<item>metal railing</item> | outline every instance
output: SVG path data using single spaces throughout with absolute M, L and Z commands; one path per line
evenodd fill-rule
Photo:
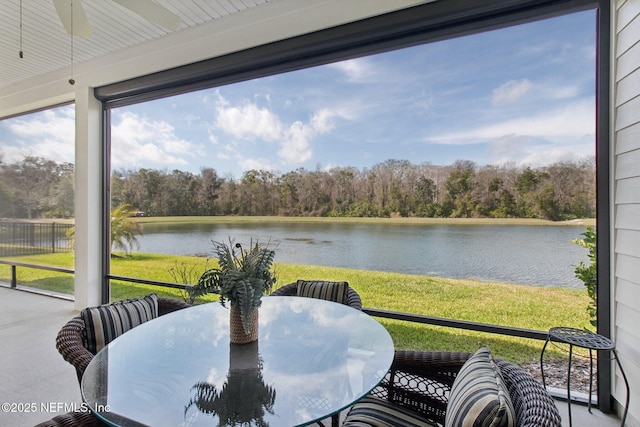
M 548 331 L 535 330 L 475 322 L 392 311 L 374 308 L 363 307 L 362 311 L 374 317 L 405 321 L 410 322 L 487 333 L 545 341 L 548 335 Z M 39 269 L 64 273 L 75 274 L 74 270 L 70 269 L 23 263 L 12 261 L 0 260 L 0 264 L 11 265 L 11 288 L 52 296 L 58 296 L 35 288 L 22 289 L 17 286 L 17 267 Z M 170 282 L 165 282 L 148 279 L 114 275 L 106 275 L 107 279 L 114 280 L 185 290 L 189 285 Z M 555 398 L 563 399 L 566 395 L 560 391 L 549 389 L 550 394 Z M 572 396 L 573 402 L 585 403 L 586 399 L 580 396 Z
M 375 317 L 446 327 L 509 336 L 545 341 L 547 337 L 547 331 L 535 330 L 490 324 L 467 321 L 391 311 L 380 309 L 363 307 L 363 312 Z M 74 274 L 74 270 L 70 269 L 22 263 L 12 261 L 0 260 L 0 264 L 10 265 L 12 273 L 11 276 L 11 288 L 17 288 L 17 282 L 16 267 L 31 268 Z M 123 276 L 113 275 L 107 275 L 108 279 L 163 287 L 175 289 L 185 289 L 190 285 Z
M 41 223 L 18 221 L 0 221 L 0 256 L 13 256 L 48 253 L 64 252 L 68 252 L 72 250 L 72 239 L 68 237 L 68 231 L 72 228 L 74 224 L 50 222 Z
M 363 311 L 371 316 L 431 325 L 455 328 L 460 329 L 525 338 L 545 341 L 547 337 L 547 331 L 535 330 L 512 327 L 490 324 L 429 316 L 370 308 L 363 307 Z
M 65 273 L 71 274 L 75 274 L 75 270 L 60 267 L 56 267 L 24 263 L 14 261 L 0 260 L 0 264 L 9 265 L 11 270 L 10 285 L 11 288 L 17 288 L 17 267 L 31 268 L 44 270 Z
M 182 284 L 171 282 L 166 282 L 140 278 L 136 278 L 124 276 L 111 275 L 107 275 L 107 278 L 111 280 L 117 280 L 132 283 L 146 284 L 151 285 L 171 288 L 174 289 L 180 289 L 184 290 L 191 285 Z

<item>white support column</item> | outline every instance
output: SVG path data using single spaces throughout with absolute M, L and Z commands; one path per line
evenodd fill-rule
M 76 88 L 75 137 L 76 144 L 75 149 L 76 160 L 75 168 L 75 309 L 80 310 L 88 306 L 100 305 L 101 301 L 103 236 L 102 229 L 102 171 L 103 167 L 102 132 L 102 110 L 101 103 L 95 99 L 92 88 L 86 87 Z

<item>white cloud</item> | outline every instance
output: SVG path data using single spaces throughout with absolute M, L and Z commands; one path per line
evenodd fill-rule
M 520 160 L 520 164 L 527 166 L 537 167 L 556 163 L 564 161 L 579 160 L 583 159 L 594 158 L 594 153 L 591 153 L 584 151 L 584 144 L 583 144 L 579 151 L 575 151 L 570 147 L 557 147 L 553 146 L 547 147 L 543 147 L 542 149 L 532 150 Z
M 289 164 L 302 163 L 311 159 L 312 153 L 310 141 L 315 135 L 313 127 L 306 125 L 301 122 L 294 122 L 287 130 L 281 143 L 281 147 L 278 153 L 279 157 Z
M 184 119 L 187 124 L 192 125 L 200 121 L 200 116 L 199 116 L 195 114 L 188 114 L 186 115 L 185 115 Z
M 4 141 L 0 147 L 0 151 L 3 155 L 5 162 L 10 163 L 22 161 L 25 156 L 35 156 L 53 160 L 57 162 L 67 162 L 74 163 L 75 159 L 75 109 L 71 106 L 47 110 L 42 112 L 7 120 L 7 129 L 16 138 L 9 141 Z
M 4 163 L 8 164 L 17 163 L 21 162 L 26 156 L 36 155 L 32 152 L 31 148 L 27 149 L 20 147 L 10 145 L 4 141 L 0 141 L 0 159 Z
M 176 136 L 174 127 L 167 122 L 150 120 L 130 112 L 115 113 L 112 125 L 112 160 L 114 168 L 123 167 L 138 166 L 146 161 L 169 165 L 187 165 L 186 156 L 192 157 L 200 153 L 200 148 L 187 141 Z M 3 145 L 2 151 L 6 162 L 21 161 L 25 155 L 33 155 L 61 162 L 75 162 L 75 112 L 73 107 L 65 107 L 61 109 L 54 109 L 8 121 L 8 130 L 20 140 L 20 144 Z
M 215 123 L 217 127 L 226 133 L 240 139 L 255 138 L 259 138 L 269 141 L 273 141 L 278 139 L 282 132 L 282 126 L 277 116 L 267 109 L 258 107 L 256 104 L 245 101 L 241 106 L 229 106 L 227 101 L 221 98 L 216 107 L 216 118 Z
M 246 158 L 241 160 L 240 158 L 239 163 L 243 171 L 255 170 L 259 170 L 272 171 L 274 170 L 273 166 L 268 159 L 261 158 L 259 159 Z
M 536 138 L 521 136 L 510 135 L 491 141 L 488 146 L 488 164 L 503 164 L 513 162 L 519 166 L 527 166 L 538 167 L 559 162 L 591 158 L 595 157 L 595 146 L 592 137 L 585 136 L 581 137 L 577 136 L 571 139 L 562 139 L 561 141 L 543 140 Z
M 314 114 L 311 120 L 311 126 L 315 132 L 320 133 L 326 133 L 334 129 L 334 124 L 332 120 L 335 115 L 335 113 L 330 110 L 325 108 Z
M 495 105 L 510 104 L 516 102 L 529 92 L 533 85 L 528 79 L 523 79 L 521 80 L 512 80 L 508 81 L 499 87 L 493 90 L 492 99 L 492 104 Z
M 337 115 L 329 109 L 322 109 L 311 117 L 309 124 L 305 124 L 299 121 L 294 122 L 284 133 L 284 137 L 281 141 L 281 148 L 277 154 L 288 164 L 302 163 L 311 159 L 313 153 L 311 147 L 311 141 L 319 135 L 330 132 L 335 127 L 332 119 Z
M 237 146 L 244 141 L 252 142 L 258 140 L 269 143 L 279 143 L 278 157 L 285 164 L 296 164 L 303 163 L 311 159 L 313 155 L 312 142 L 319 135 L 330 132 L 334 127 L 333 118 L 339 114 L 327 108 L 321 109 L 312 115 L 307 124 L 297 120 L 290 124 L 283 123 L 277 115 L 268 109 L 246 100 L 241 105 L 231 105 L 229 101 L 219 94 L 216 106 L 215 128 L 232 137 L 238 139 L 232 143 Z M 272 170 L 274 165 L 262 159 L 250 159 L 241 154 L 239 149 L 234 149 L 234 156 L 245 170 L 252 169 L 259 165 L 265 169 Z M 218 143 L 221 138 L 211 133 L 208 138 L 214 143 Z
M 328 65 L 328 67 L 338 70 L 344 74 L 349 82 L 356 83 L 362 83 L 369 82 L 374 75 L 374 70 L 370 61 L 365 58 L 357 58 L 355 59 L 347 60 Z
M 175 128 L 167 122 L 150 120 L 129 111 L 114 115 L 112 123 L 112 160 L 114 168 L 138 166 L 146 161 L 163 165 L 188 165 L 189 163 L 185 157 L 193 157 L 201 154 L 201 148 L 184 139 L 179 138 L 175 133 Z
M 222 145 L 216 150 L 216 157 L 221 160 L 227 161 L 234 160 L 240 167 L 241 171 L 246 171 L 254 169 L 257 170 L 263 170 L 274 171 L 275 169 L 273 162 L 262 157 L 255 158 L 246 156 L 232 144 L 228 144 Z
M 526 136 L 536 138 L 572 138 L 588 136 L 593 138 L 595 134 L 595 107 L 592 99 L 587 101 L 581 101 L 551 110 L 545 111 L 536 115 L 521 117 L 473 129 L 431 136 L 424 140 L 429 143 L 452 145 L 486 143 L 490 141 L 508 136 Z
M 555 86 L 549 85 L 545 85 L 545 87 L 541 90 L 540 94 L 542 97 L 546 97 L 550 99 L 561 100 L 574 98 L 580 95 L 581 91 L 580 87 L 577 85 Z
M 487 158 L 485 159 L 488 164 L 501 164 L 514 162 L 520 166 L 538 167 L 562 161 L 579 160 L 593 157 L 595 144 L 595 107 L 592 100 L 574 103 L 539 113 L 487 125 L 482 127 L 437 135 L 424 139 L 428 143 L 448 145 L 487 144 Z

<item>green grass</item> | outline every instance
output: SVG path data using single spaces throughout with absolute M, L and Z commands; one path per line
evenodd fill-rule
M 315 266 L 275 263 L 279 286 L 302 278 L 332 280 L 346 280 L 360 294 L 364 306 L 408 313 L 531 329 L 544 330 L 560 325 L 582 328 L 588 326 L 589 319 L 586 310 L 588 299 L 586 291 L 440 278 L 393 273 Z M 540 341 L 385 319 L 378 319 L 389 331 L 397 348 L 445 351 L 474 351 L 482 345 L 489 345 L 496 356 L 519 363 L 534 362 L 539 356 L 542 345 Z M 169 269 L 182 265 L 198 265 L 194 270 L 195 278 L 205 269 L 205 258 L 138 253 L 111 259 L 112 274 L 173 282 Z M 18 283 L 22 285 L 71 294 L 73 293 L 73 277 L 68 274 L 18 267 Z M 126 283 L 114 281 L 112 285 L 112 299 L 116 300 L 145 295 L 154 291 L 162 296 L 181 298 L 181 291 L 157 286 Z M 51 266 L 73 268 L 73 254 L 48 254 L 16 257 L 14 261 Z M 8 282 L 10 278 L 10 266 L 0 265 L 0 281 Z M 551 349 L 548 357 L 561 356 L 557 349 Z M 209 295 L 203 301 L 217 301 L 217 296 Z

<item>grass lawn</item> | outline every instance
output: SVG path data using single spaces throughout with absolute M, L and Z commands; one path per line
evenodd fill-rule
M 440 278 L 394 273 L 315 266 L 275 263 L 279 286 L 301 279 L 346 280 L 360 295 L 365 307 L 523 328 L 542 330 L 561 325 L 581 328 L 589 326 L 589 318 L 586 309 L 589 300 L 586 291 Z M 537 360 L 543 343 L 539 341 L 384 319 L 379 319 L 391 334 L 397 348 L 445 351 L 474 351 L 483 345 L 489 345 L 496 356 L 519 363 L 533 362 Z M 194 283 L 205 268 L 205 258 L 138 253 L 112 259 L 112 274 L 170 282 L 174 282 L 170 269 L 184 270 Z M 71 294 L 73 290 L 73 277 L 68 274 L 18 267 L 18 283 L 22 285 Z M 182 298 L 181 291 L 157 286 L 126 283 L 114 281 L 112 285 L 112 299 L 117 300 L 155 292 L 162 296 Z M 17 262 L 69 268 L 73 268 L 73 254 L 48 254 L 16 257 Z M 0 281 L 10 282 L 10 266 L 0 265 Z M 559 357 L 564 354 L 553 348 L 548 352 L 549 357 Z M 200 301 L 217 301 L 217 296 L 211 294 Z

